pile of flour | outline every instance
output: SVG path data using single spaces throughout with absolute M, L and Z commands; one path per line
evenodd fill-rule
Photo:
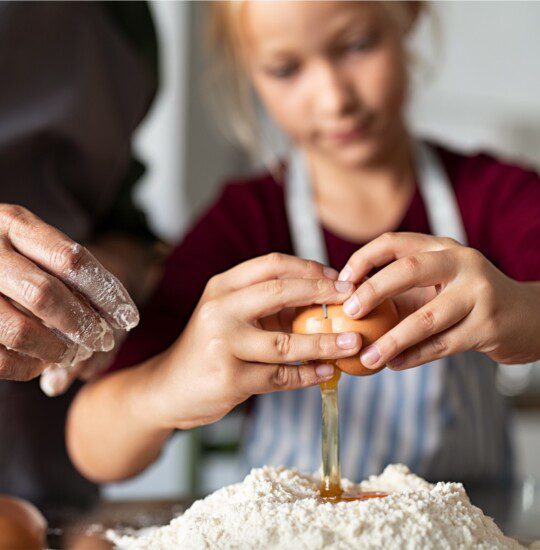
M 517 542 L 505 537 L 493 521 L 471 504 L 462 485 L 454 483 L 440 483 L 432 485 L 411 473 L 404 465 L 391 465 L 379 476 L 373 476 L 359 485 L 343 480 L 345 490 L 357 487 L 367 491 L 383 491 L 391 493 L 388 497 L 332 504 L 322 502 L 318 497 L 319 481 L 316 477 L 305 475 L 293 470 L 267 467 L 252 470 L 243 482 L 222 488 L 204 499 L 196 502 L 183 514 L 164 527 L 154 529 L 138 537 L 119 536 L 109 532 L 110 539 L 120 548 L 137 549 L 268 549 L 323 549 L 376 548 L 394 549 L 441 548 L 522 548 Z

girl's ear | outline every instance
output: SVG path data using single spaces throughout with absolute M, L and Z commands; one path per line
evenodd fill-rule
M 405 29 L 405 34 L 409 33 L 416 23 L 419 18 L 425 7 L 425 2 L 421 0 L 410 0 L 405 2 L 405 7 L 407 15 L 407 21 Z

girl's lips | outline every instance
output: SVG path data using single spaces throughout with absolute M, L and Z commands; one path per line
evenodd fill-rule
M 354 141 L 359 139 L 366 135 L 368 129 L 369 123 L 362 123 L 364 124 L 359 124 L 349 130 L 341 132 L 329 132 L 325 134 L 328 140 L 338 144 L 342 144 Z

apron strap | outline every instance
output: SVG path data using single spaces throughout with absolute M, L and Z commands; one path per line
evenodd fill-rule
M 285 189 L 285 203 L 293 247 L 295 255 L 302 258 L 318 261 L 324 265 L 328 265 L 328 258 L 323 231 L 319 222 L 314 200 L 312 187 L 310 183 L 309 175 L 303 155 L 300 150 L 294 150 L 290 156 L 289 162 L 286 174 Z
M 329 261 L 323 232 L 318 219 L 310 178 L 306 162 L 300 150 L 296 149 L 291 153 L 286 177 L 285 194 L 285 201 L 293 248 L 297 256 L 318 261 L 326 265 Z M 463 245 L 467 245 L 467 239 L 457 201 L 445 170 L 437 154 L 431 146 L 417 140 L 414 144 L 414 152 L 418 187 L 425 204 L 429 223 L 434 235 L 454 238 Z
M 445 170 L 437 154 L 431 146 L 417 140 L 414 144 L 414 150 L 417 172 L 417 182 L 421 195 L 425 202 L 428 219 L 434 235 L 443 237 L 450 237 L 467 246 L 467 239 L 460 212 L 454 192 Z

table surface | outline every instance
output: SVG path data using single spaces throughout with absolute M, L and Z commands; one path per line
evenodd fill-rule
M 186 498 L 179 501 L 150 501 L 102 502 L 91 511 L 83 513 L 72 510 L 65 510 L 58 513 L 55 520 L 51 520 L 48 535 L 49 547 L 56 550 L 66 549 L 75 550 L 103 550 L 112 548 L 111 543 L 107 541 L 104 535 L 106 530 L 112 528 L 121 530 L 138 529 L 155 525 L 165 525 L 174 517 L 182 513 L 193 502 L 194 498 Z M 506 534 L 515 538 L 526 544 L 540 538 L 540 483 L 527 479 L 511 488 L 499 488 L 491 486 L 469 487 L 468 492 L 472 502 L 483 510 L 485 514 L 491 516 Z
M 173 518 L 182 513 L 195 499 L 185 499 L 178 501 L 124 501 L 112 502 L 103 501 L 91 511 L 83 512 L 73 509 L 55 510 L 54 519 L 50 519 L 47 539 L 50 548 L 56 550 L 68 549 L 73 550 L 103 550 L 113 548 L 112 544 L 105 539 L 105 532 L 109 529 L 123 530 L 140 529 L 156 525 L 166 525 Z

